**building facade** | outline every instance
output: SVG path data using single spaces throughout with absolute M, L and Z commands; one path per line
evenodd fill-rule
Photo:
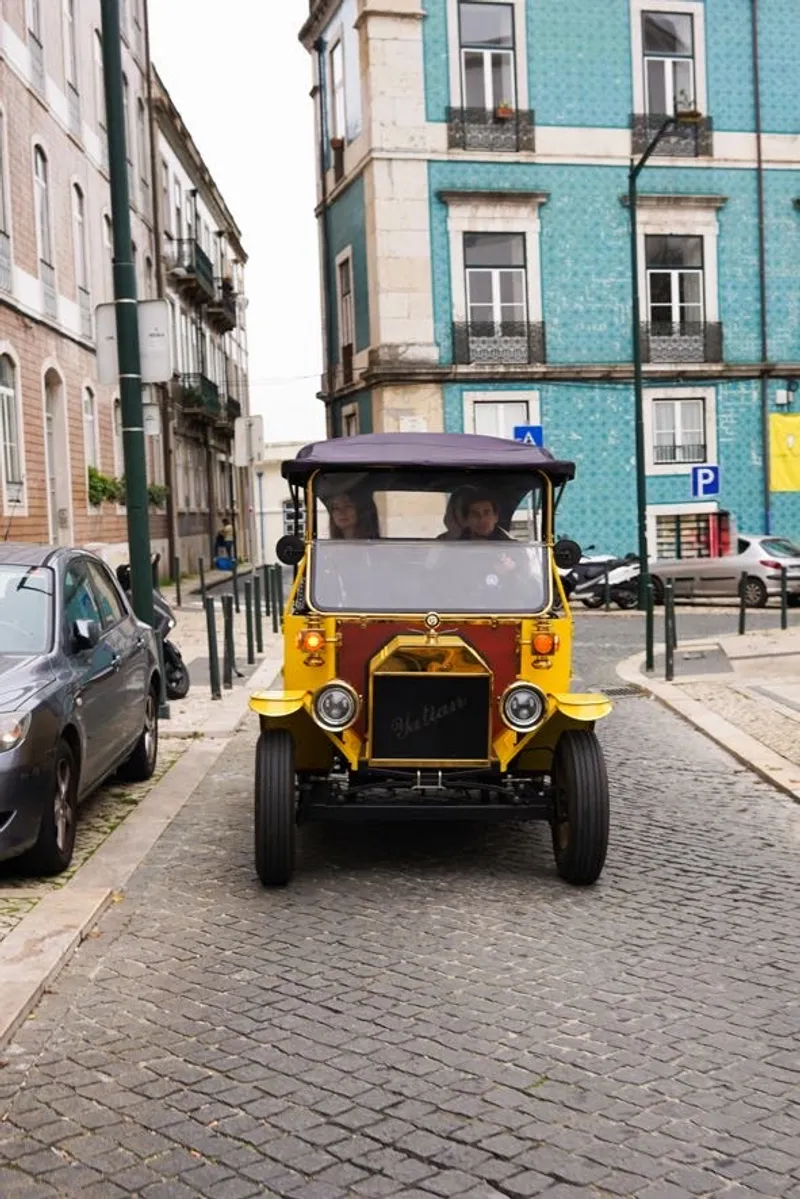
M 256 531 L 261 562 L 272 562 L 275 557 L 275 547 L 280 537 L 294 532 L 294 505 L 291 499 L 288 485 L 281 473 L 281 462 L 295 457 L 305 442 L 267 442 L 264 446 L 263 459 L 254 466 L 255 485 L 254 504 Z M 301 519 L 302 526 L 299 531 L 302 535 L 305 530 L 304 515 Z
M 115 564 L 127 557 L 127 524 L 119 481 L 124 474 L 121 410 L 118 391 L 96 381 L 95 307 L 113 299 L 111 221 L 101 31 L 100 0 L 2 0 L 0 7 L 0 421 L 3 446 L 0 467 L 3 538 L 91 546 Z M 156 299 L 162 289 L 164 263 L 158 232 L 158 194 L 154 186 L 146 0 L 121 3 L 123 82 L 133 258 L 139 299 Z M 150 537 L 167 573 L 175 552 L 190 562 L 194 544 L 181 547 L 180 496 L 186 492 L 181 470 L 182 409 L 167 397 L 159 402 L 158 389 L 145 389 L 147 420 L 146 455 L 151 498 Z M 208 530 L 217 520 L 209 492 L 198 492 L 206 505 L 203 515 Z
M 800 291 L 800 86 L 791 61 L 800 12 L 794 0 L 493 0 L 316 0 L 301 35 L 314 64 L 326 368 L 322 389 L 330 433 L 424 429 L 512 435 L 518 425 L 542 426 L 545 444 L 558 456 L 576 460 L 578 473 L 559 510 L 559 532 L 613 553 L 636 549 L 632 304 L 628 170 L 674 107 L 699 111 L 703 119 L 666 135 L 639 177 L 638 242 L 641 336 L 644 363 L 648 536 L 651 555 L 713 551 L 730 518 L 742 530 L 800 536 Z M 718 467 L 719 493 L 697 495 L 696 466 Z

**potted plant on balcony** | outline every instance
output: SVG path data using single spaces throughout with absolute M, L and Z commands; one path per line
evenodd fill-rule
M 501 121 L 506 121 L 513 118 L 515 110 L 511 101 L 507 99 L 503 99 L 498 104 L 495 111 L 496 118 Z

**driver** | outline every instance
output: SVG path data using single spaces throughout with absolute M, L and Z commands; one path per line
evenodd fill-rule
M 459 539 L 466 540 L 513 540 L 507 532 L 499 526 L 499 506 L 495 498 L 488 492 L 476 492 L 466 497 L 462 510 L 464 528 Z

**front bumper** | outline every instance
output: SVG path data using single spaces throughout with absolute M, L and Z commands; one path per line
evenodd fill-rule
M 29 765 L 21 761 L 21 754 L 16 750 L 6 754 L 0 754 L 0 862 L 12 858 L 23 853 L 34 844 L 38 836 L 43 812 L 52 790 L 52 760 L 49 755 L 44 763 Z

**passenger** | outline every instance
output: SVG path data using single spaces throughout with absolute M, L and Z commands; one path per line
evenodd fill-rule
M 331 539 L 373 540 L 379 538 L 378 515 L 374 500 L 370 497 L 368 501 L 360 506 L 350 493 L 344 492 L 333 497 L 328 504 L 331 519 L 330 534 Z
M 495 499 L 489 492 L 476 492 L 468 497 L 462 508 L 463 530 L 460 536 L 461 540 L 513 540 L 507 532 L 499 526 L 500 507 Z
M 471 485 L 465 485 L 455 489 L 451 494 L 448 500 L 444 516 L 445 532 L 437 536 L 437 540 L 457 540 L 461 538 L 465 529 L 463 510 L 466 500 L 477 493 L 477 489 Z

